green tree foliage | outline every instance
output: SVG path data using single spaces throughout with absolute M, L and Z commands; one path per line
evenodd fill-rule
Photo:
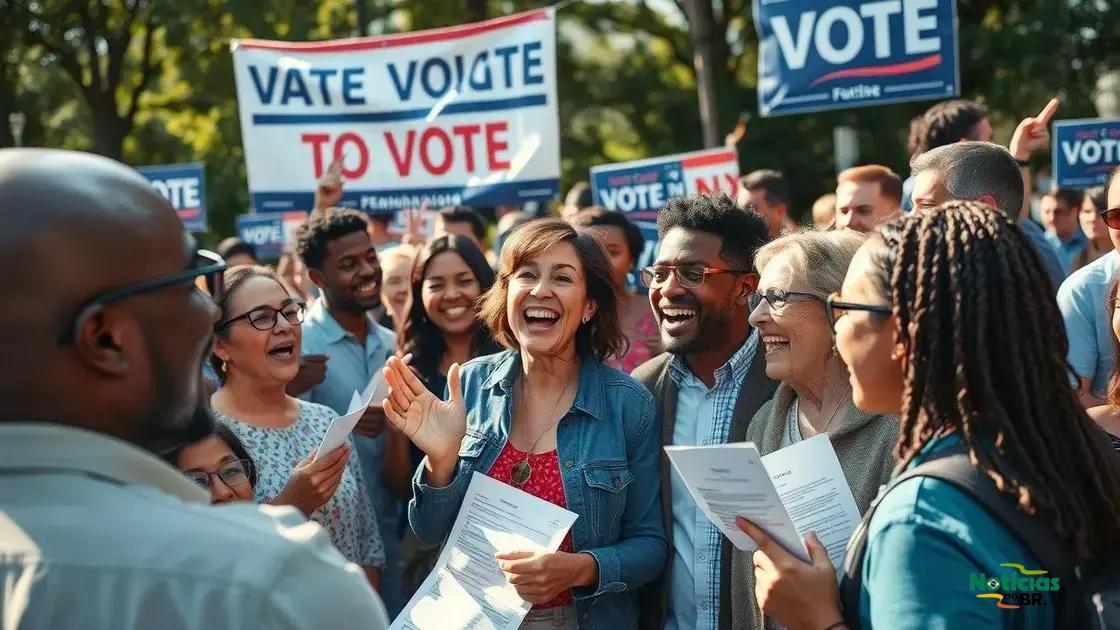
M 95 150 L 136 165 L 204 160 L 213 231 L 231 234 L 235 215 L 248 209 L 248 199 L 229 39 L 247 37 L 298 41 L 388 33 L 452 25 L 552 4 L 537 0 L 0 0 L 0 146 L 12 143 L 6 120 L 12 110 L 27 113 L 24 144 Z M 586 178 L 590 165 L 702 148 L 692 33 L 683 0 L 584 0 L 571 3 L 558 13 L 558 74 L 564 184 Z M 1035 113 L 1053 94 L 1063 98 L 1062 118 L 1092 116 L 1092 86 L 1103 70 L 1120 68 L 1120 3 L 1100 0 L 958 0 L 963 96 L 987 102 L 1000 140 L 1006 142 L 1019 118 Z M 792 180 L 798 209 L 804 212 L 815 197 L 833 186 L 832 127 L 843 123 L 858 129 L 862 162 L 881 162 L 905 173 L 908 157 L 905 142 L 909 121 L 930 103 L 914 103 L 767 119 L 756 115 L 757 38 L 747 0 L 698 0 L 699 12 L 715 26 L 716 37 L 710 41 L 716 74 L 716 101 L 721 129 L 729 130 L 742 112 L 755 113 L 739 149 L 743 171 L 764 167 L 782 169 Z

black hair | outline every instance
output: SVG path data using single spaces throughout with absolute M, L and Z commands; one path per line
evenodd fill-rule
M 438 255 L 447 252 L 456 253 L 464 262 L 480 284 L 480 297 L 494 284 L 495 276 L 484 255 L 470 239 L 456 234 L 447 234 L 430 240 L 417 255 L 412 268 L 409 304 L 404 319 L 398 326 L 398 344 L 400 355 L 412 353 L 412 364 L 423 378 L 436 371 L 446 349 L 443 333 L 428 317 L 421 298 L 423 284 L 430 262 Z M 476 318 L 476 328 L 472 346 L 472 357 L 495 353 L 500 349 L 493 339 L 488 329 Z M 443 392 L 435 392 L 438 397 Z
M 735 269 L 753 270 L 755 255 L 758 249 L 768 241 L 768 229 L 763 219 L 755 212 L 742 209 L 725 192 L 714 195 L 696 195 L 672 198 L 660 211 L 657 222 L 659 238 L 663 238 L 670 229 L 677 227 L 713 234 L 722 238 L 720 257 Z
M 358 232 L 367 232 L 367 221 L 365 216 L 355 210 L 336 208 L 330 208 L 321 212 L 313 213 L 305 223 L 299 227 L 296 236 L 296 250 L 307 267 L 321 271 L 325 259 L 328 244 L 337 239 Z
M 1089 199 L 1097 213 L 1104 212 L 1107 208 L 1107 189 L 1103 186 L 1099 186 L 1088 189 L 1084 192 L 1084 196 Z
M 752 191 L 759 188 L 763 189 L 768 205 L 779 205 L 784 204 L 789 205 L 791 197 L 790 188 L 788 182 L 780 172 L 768 169 L 760 169 L 747 174 L 740 178 L 740 184 L 745 190 Z
M 486 234 L 486 223 L 482 215 L 470 208 L 462 206 L 456 206 L 454 207 L 440 209 L 439 213 L 444 223 L 461 223 L 465 222 L 470 223 L 472 232 L 479 242 L 484 242 Z
M 236 255 L 247 255 L 255 262 L 259 260 L 257 254 L 255 246 L 237 237 L 228 237 L 220 242 L 217 246 L 215 252 L 224 258 L 229 258 Z
M 976 101 L 957 99 L 938 103 L 929 108 L 920 118 L 912 121 L 909 145 L 914 156 L 939 147 L 965 140 L 978 140 L 972 135 L 976 125 L 989 116 L 986 107 Z
M 1084 197 L 1085 193 L 1079 190 L 1066 188 L 1060 188 L 1047 193 L 1048 195 L 1054 197 L 1057 201 L 1065 203 L 1066 206 L 1076 212 L 1078 211 Z
M 213 431 L 209 437 L 215 437 L 223 441 L 228 446 L 235 457 L 249 462 L 248 471 L 250 483 L 255 489 L 257 484 L 258 474 L 255 462 L 242 442 L 230 428 L 220 422 L 215 422 Z M 187 444 L 168 452 L 163 459 L 173 466 L 179 468 L 178 460 L 183 451 L 192 444 Z
M 643 252 L 645 241 L 640 229 L 629 220 L 624 213 L 612 211 L 597 206 L 593 206 L 581 211 L 570 219 L 572 224 L 580 228 L 585 228 L 601 226 L 606 227 L 618 227 L 624 235 L 632 259 L 636 262 Z

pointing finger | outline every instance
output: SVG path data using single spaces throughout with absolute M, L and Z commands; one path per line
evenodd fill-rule
M 1042 110 L 1036 119 L 1037 123 L 1043 125 L 1047 125 L 1058 110 L 1061 104 L 1060 100 L 1057 98 L 1052 98 Z

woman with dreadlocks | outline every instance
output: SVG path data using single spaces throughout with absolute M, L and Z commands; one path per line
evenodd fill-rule
M 831 296 L 828 305 L 840 354 L 850 369 L 854 402 L 862 411 L 900 416 L 899 471 L 960 448 L 1024 519 L 1036 519 L 1085 566 L 1116 560 L 1120 535 L 1120 475 L 1105 437 L 1084 412 L 1067 383 L 1066 343 L 1056 302 L 1041 279 L 1046 273 L 1032 242 L 1003 215 L 978 202 L 949 202 L 930 212 L 912 215 L 886 226 L 860 248 L 850 266 L 840 296 Z M 1055 628 L 1056 600 L 1049 591 L 1041 594 L 1043 605 L 1014 607 L 979 597 L 970 577 L 1008 575 L 1007 562 L 1037 571 L 1040 564 L 1002 521 L 953 483 L 919 475 L 893 486 L 878 502 L 864 534 L 852 538 L 863 542 L 862 569 L 837 589 L 834 566 L 812 533 L 805 539 L 813 564 L 803 563 L 743 518 L 738 525 L 760 544 L 755 559 L 758 600 L 765 613 L 793 629 Z M 855 594 L 841 609 L 840 591 Z

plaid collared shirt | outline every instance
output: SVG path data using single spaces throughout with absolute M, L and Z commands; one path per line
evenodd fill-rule
M 673 539 L 674 547 L 670 570 L 670 614 L 667 627 L 681 630 L 694 628 L 701 630 L 718 628 L 719 616 L 721 547 L 722 535 L 697 506 L 674 471 L 672 478 Z M 734 409 L 751 362 L 759 344 L 759 332 L 753 331 L 746 341 L 725 364 L 715 371 L 715 385 L 709 389 L 693 374 L 681 356 L 674 356 L 669 365 L 670 375 L 679 389 L 672 444 L 703 445 L 725 444 L 729 436 Z

